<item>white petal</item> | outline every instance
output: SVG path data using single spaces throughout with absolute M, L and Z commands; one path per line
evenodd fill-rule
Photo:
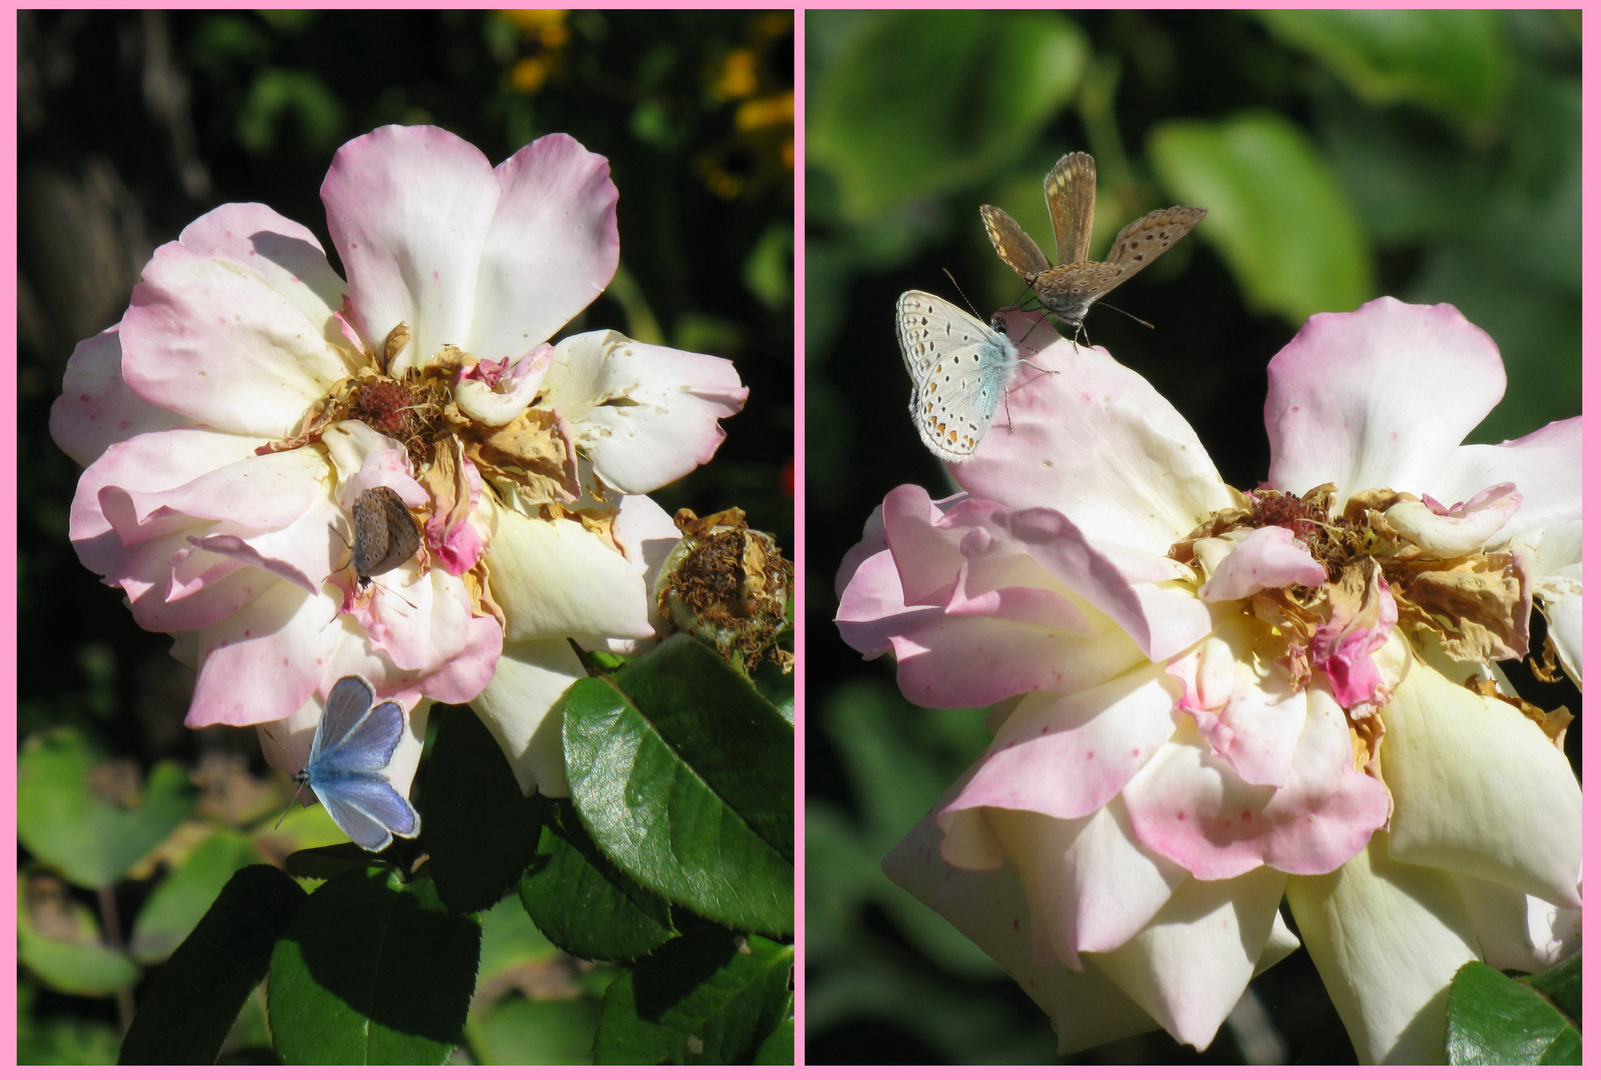
M 1093 964 L 1107 972 L 1124 992 L 1151 1013 L 1175 1039 L 1204 1050 L 1242 995 L 1273 932 L 1278 904 L 1283 894 L 1286 874 L 1265 867 L 1227 881 L 1205 882 L 1192 879 L 1179 886 L 1166 907 L 1131 942 L 1108 954 L 1088 954 Z
M 604 637 L 650 637 L 654 632 L 648 618 L 647 591 L 639 570 L 614 548 L 574 520 L 532 520 L 510 510 L 497 512 L 493 539 L 485 553 L 496 598 L 506 615 L 506 637 L 508 641 L 581 635 Z
M 1442 1064 L 1445 1044 L 1445 1000 L 1451 978 L 1462 964 L 1480 958 L 1467 911 L 1449 874 L 1391 860 L 1386 854 L 1385 834 L 1376 832 L 1366 849 L 1330 875 L 1290 878 L 1285 892 L 1303 940 L 1342 1019 L 1362 1064 Z
M 471 705 L 505 753 L 526 796 L 538 792 L 554 799 L 570 795 L 565 776 L 561 737 L 562 703 L 566 690 L 586 673 L 567 640 L 508 641 L 495 669 L 494 677 Z
M 1581 796 L 1569 762 L 1534 723 L 1509 704 L 1465 690 L 1423 664 L 1414 664 L 1389 704 L 1380 711 L 1388 730 L 1380 751 L 1384 778 L 1395 800 L 1388 851 L 1394 858 L 1475 876 L 1570 907 L 1580 905 L 1577 889 L 1581 854 Z

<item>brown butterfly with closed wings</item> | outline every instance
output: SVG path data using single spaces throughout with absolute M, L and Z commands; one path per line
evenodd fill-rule
M 1194 228 L 1207 212 L 1205 208 L 1175 207 L 1153 211 L 1120 230 L 1105 261 L 1097 262 L 1088 259 L 1096 196 L 1096 169 L 1092 156 L 1079 152 L 1063 155 L 1045 179 L 1044 189 L 1056 242 L 1058 261 L 1054 266 L 1011 216 L 995 206 L 983 205 L 980 212 L 990 239 L 1001 259 L 1023 277 L 1049 311 L 1079 332 L 1089 307 L 1146 266 Z

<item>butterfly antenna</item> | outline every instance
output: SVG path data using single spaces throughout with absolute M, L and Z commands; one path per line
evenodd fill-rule
M 1154 324 L 1104 302 L 1100 301 L 1100 306 L 1105 307 L 1124 315 L 1134 321 L 1150 329 L 1155 330 Z
M 271 731 L 263 728 L 263 733 L 277 745 L 282 752 L 296 764 L 296 775 L 302 774 L 305 770 L 293 753 L 278 740 Z M 302 780 L 298 786 L 289 804 L 275 823 L 274 828 L 277 829 L 298 800 L 306 782 Z
M 958 292 L 963 298 L 969 309 L 977 317 L 979 317 L 977 310 L 961 288 L 951 271 L 947 268 L 942 268 L 944 272 Z

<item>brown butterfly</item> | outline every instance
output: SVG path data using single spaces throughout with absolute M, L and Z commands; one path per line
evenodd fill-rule
M 1147 265 L 1195 227 L 1208 211 L 1200 207 L 1173 207 L 1149 213 L 1118 232 L 1105 262 L 1089 261 L 1088 255 L 1096 195 L 1096 170 L 1092 156 L 1079 152 L 1063 155 L 1045 179 L 1044 188 L 1056 242 L 1058 263 L 1050 264 L 1038 246 L 1006 212 L 987 204 L 980 208 L 989 238 L 1002 260 L 1023 277 L 1049 311 L 1079 332 L 1089 307 Z
M 352 556 L 359 584 L 364 588 L 376 577 L 405 563 L 416 553 L 421 538 L 415 520 L 399 495 L 392 488 L 379 486 L 367 489 L 358 496 L 353 506 L 354 532 Z

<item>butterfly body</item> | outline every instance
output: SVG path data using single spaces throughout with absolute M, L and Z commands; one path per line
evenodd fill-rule
M 377 693 L 367 680 L 356 674 L 340 678 L 329 694 L 315 734 L 306 766 L 295 775 L 295 781 L 308 785 L 342 831 L 359 846 L 372 852 L 386 848 L 394 837 L 412 838 L 420 833 L 420 817 L 407 798 L 395 790 L 384 773 L 406 727 L 406 712 L 397 701 L 374 702 Z
M 416 553 L 421 538 L 415 520 L 399 495 L 392 488 L 379 486 L 367 489 L 357 497 L 353 506 L 354 536 L 352 543 L 352 561 L 356 569 L 358 583 L 363 587 L 371 583 L 371 579 L 402 565 Z
M 904 363 L 913 383 L 910 411 L 924 444 L 939 458 L 953 463 L 968 460 L 987 431 L 1007 385 L 1021 361 L 1018 350 L 996 324 L 988 325 L 939 297 L 921 291 L 907 291 L 897 302 L 897 332 Z
M 1088 259 L 1096 193 L 1096 172 L 1092 156 L 1076 152 L 1060 159 L 1045 180 L 1045 193 L 1057 246 L 1057 263 L 1052 265 L 1038 246 L 1006 212 L 987 204 L 980 209 L 989 238 L 1002 260 L 1024 278 L 1050 312 L 1075 329 L 1080 329 L 1090 306 L 1146 266 L 1194 228 L 1207 213 L 1204 208 L 1176 207 L 1153 211 L 1121 229 L 1104 261 L 1098 262 Z

